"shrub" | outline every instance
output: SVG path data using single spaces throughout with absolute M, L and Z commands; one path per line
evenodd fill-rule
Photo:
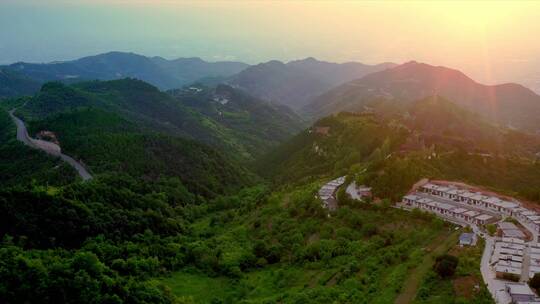
M 493 236 L 496 232 L 497 229 L 495 225 L 493 224 L 488 224 L 487 226 L 486 224 L 486 229 L 489 234 L 489 235 Z
M 502 279 L 511 281 L 515 281 L 515 282 L 519 281 L 520 277 L 519 275 L 508 273 L 503 273 L 502 275 Z
M 529 283 L 530 287 L 537 290 L 540 289 L 540 273 L 535 273 L 533 277 L 529 280 Z
M 444 278 L 453 276 L 457 267 L 459 260 L 457 257 L 451 255 L 445 254 L 438 257 L 437 258 L 434 266 L 434 270 L 442 277 Z

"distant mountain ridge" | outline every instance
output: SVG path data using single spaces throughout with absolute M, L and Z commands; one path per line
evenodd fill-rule
M 402 65 L 382 71 L 370 74 L 362 78 L 346 83 L 315 98 L 302 110 L 307 114 L 319 117 L 342 111 L 356 111 L 363 110 L 366 104 L 375 98 L 383 98 L 409 102 L 434 95 L 442 96 L 457 104 L 482 115 L 491 121 L 505 126 L 534 132 L 540 129 L 540 96 L 520 85 L 511 83 L 496 85 L 484 85 L 476 82 L 458 70 L 411 61 Z
M 40 83 L 51 81 L 61 81 L 69 83 L 74 81 L 95 80 L 111 80 L 125 78 L 136 78 L 147 82 L 163 90 L 168 89 L 178 88 L 204 77 L 230 76 L 237 73 L 246 68 L 247 64 L 239 62 L 207 62 L 199 58 L 181 58 L 173 60 L 169 60 L 159 57 L 147 57 L 133 53 L 115 52 L 107 53 L 85 57 L 76 60 L 50 63 L 30 63 L 20 62 L 0 67 L 1 69 L 22 75 Z
M 374 65 L 368 65 L 356 62 L 340 63 L 342 64 L 320 61 L 311 57 L 301 60 L 292 61 L 285 63 L 280 61 L 274 60 L 249 67 L 230 78 L 227 83 L 242 89 L 255 96 L 287 105 L 294 109 L 302 108 L 311 98 L 319 95 L 332 88 L 348 81 L 362 77 L 370 73 L 381 71 L 395 66 L 397 64 L 389 63 L 385 63 Z

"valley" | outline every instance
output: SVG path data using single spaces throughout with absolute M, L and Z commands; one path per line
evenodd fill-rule
M 503 303 L 499 289 L 508 287 L 506 281 L 494 278 L 493 254 L 505 238 L 489 235 L 486 228 L 508 216 L 481 206 L 462 207 L 471 219 L 395 207 L 422 179 L 456 181 L 521 201 L 529 208 L 540 202 L 540 164 L 536 156 L 540 149 L 540 139 L 529 129 L 514 128 L 479 113 L 454 95 L 422 94 L 363 95 L 379 89 L 369 80 L 410 68 L 411 64 L 371 66 L 327 63 L 309 59 L 285 64 L 273 63 L 255 67 L 263 75 L 267 65 L 294 78 L 307 72 L 306 95 L 294 98 L 297 104 L 237 82 L 252 70 L 237 78 L 210 78 L 167 90 L 135 78 L 47 82 L 32 96 L 19 95 L 0 100 L 0 155 L 6 156 L 0 163 L 2 184 L 0 191 L 1 276 L 9 293 L 0 293 L 8 302 L 83 303 L 91 302 L 150 303 L 409 303 Z M 298 90 L 304 86 L 274 75 L 269 78 L 284 80 L 267 91 Z M 458 237 L 469 229 L 478 236 L 476 246 L 460 247 Z M 323 78 L 335 86 L 320 94 L 308 88 Z M 450 276 L 440 273 L 441 259 L 458 260 Z M 521 217 L 517 220 L 534 240 L 539 232 Z M 434 201 L 455 211 L 461 205 L 447 197 Z M 340 93 L 352 76 L 353 87 L 374 89 Z M 46 65 L 27 67 L 32 73 L 50 68 Z M 527 274 L 520 283 L 527 282 L 532 263 L 527 257 Z M 320 111 L 310 112 L 322 99 L 326 101 Z M 415 197 L 434 200 L 433 194 L 421 193 Z M 383 91 L 388 92 L 397 81 L 392 79 Z M 38 290 L 25 288 L 38 284 L 44 287 Z M 348 97 L 334 104 L 336 95 Z M 354 106 L 340 106 L 354 100 Z
M 540 304 L 540 41 L 532 34 L 540 32 L 540 1 L 481 0 L 459 1 L 388 0 L 384 1 L 106 0 L 0 0 L 0 304 Z

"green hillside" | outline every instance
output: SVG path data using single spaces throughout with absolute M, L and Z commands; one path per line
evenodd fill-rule
M 142 81 L 131 79 L 85 82 L 69 86 L 59 83 L 48 83 L 43 86 L 41 91 L 23 107 L 16 112 L 27 121 L 40 120 L 55 114 L 81 107 L 93 107 L 116 113 L 128 120 L 134 122 L 139 128 L 198 141 L 228 152 L 229 155 L 239 160 L 248 161 L 276 146 L 300 130 L 302 126 L 298 117 L 285 107 L 275 107 L 229 88 L 227 94 L 232 101 L 222 109 L 207 110 L 216 103 L 213 99 L 220 91 L 208 88 L 198 95 L 185 90 L 176 98 Z
M 429 98 L 415 103 L 408 107 L 388 110 L 389 104 L 383 101 L 371 105 L 372 111 L 362 114 L 343 113 L 321 119 L 315 125 L 261 159 L 259 163 L 260 172 L 265 172 L 278 184 L 300 184 L 323 177 L 330 177 L 352 173 L 364 182 L 374 187 L 375 192 L 379 197 L 397 199 L 416 181 L 423 177 L 459 180 L 492 188 L 540 202 L 540 194 L 536 186 L 540 181 L 540 168 L 535 155 L 540 149 L 540 140 L 536 137 L 490 125 L 474 115 L 441 98 Z M 328 135 L 316 133 L 320 127 L 328 128 Z
M 225 85 L 219 85 L 215 88 L 198 85 L 195 90 L 191 89 L 178 90 L 171 92 L 182 104 L 209 118 L 222 128 L 230 131 L 231 137 L 236 138 L 245 149 L 249 157 L 258 157 L 285 141 L 307 126 L 298 115 L 285 106 L 271 103 L 257 99 L 241 91 Z
M 4 68 L 0 68 L 0 98 L 7 97 L 11 97 L 25 95 L 31 95 L 38 91 L 41 83 L 18 73 L 9 70 Z
M 324 303 L 330 300 L 359 303 L 387 303 L 397 296 L 410 269 L 422 262 L 423 248 L 436 239 L 447 237 L 451 228 L 431 217 L 419 217 L 391 208 L 366 204 L 345 206 L 330 218 L 313 195 L 319 184 L 315 183 L 289 191 L 269 193 L 264 187 L 246 189 L 234 195 L 206 201 L 187 192 L 177 180 L 140 183 L 126 175 L 99 176 L 88 183 L 68 185 L 50 193 L 36 188 L 3 188 L 0 192 L 0 232 L 4 237 L 0 247 L 0 276 L 3 288 L 0 293 L 8 302 L 75 303 L 217 303 Z
M 178 176 L 192 192 L 205 195 L 230 192 L 236 189 L 240 186 L 247 185 L 252 175 L 240 166 L 215 150 L 191 140 L 187 140 L 149 132 L 143 132 L 133 123 L 123 118 L 117 114 L 94 108 L 79 108 L 79 109 L 61 113 L 43 120 L 29 122 L 30 131 L 47 130 L 54 131 L 62 145 L 63 152 L 77 159 L 81 159 L 95 174 L 122 172 L 144 180 L 155 180 L 161 177 Z
M 11 303 L 389 303 L 405 297 L 420 303 L 435 301 L 442 296 L 463 303 L 490 303 L 484 287 L 465 298 L 454 295 L 451 281 L 437 277 L 430 284 L 431 266 L 437 255 L 451 251 L 460 230 L 430 215 L 391 208 L 390 203 L 404 193 L 414 182 L 423 177 L 448 178 L 479 184 L 535 200 L 539 199 L 537 189 L 530 186 L 540 182 L 539 167 L 530 156 L 536 147 L 531 138 L 486 124 L 469 122 L 476 118 L 443 100 L 422 100 L 410 108 L 396 108 L 383 101 L 372 105 L 371 113 L 356 114 L 346 113 L 324 118 L 258 161 L 258 170 L 273 182 L 268 186 L 222 150 L 163 132 L 151 123 L 160 111 L 173 110 L 177 104 L 235 131 L 239 142 L 249 142 L 239 134 L 253 133 L 263 137 L 272 134 L 247 130 L 257 113 L 271 110 L 250 109 L 246 116 L 241 96 L 227 87 L 204 91 L 176 93 L 155 105 L 122 85 L 132 86 L 129 81 L 108 83 L 88 83 L 67 88 L 52 83 L 21 109 L 32 133 L 42 130 L 54 131 L 65 152 L 81 160 L 93 171 L 94 179 L 83 183 L 60 180 L 52 184 L 41 178 L 0 187 L 0 297 Z M 383 200 L 375 202 L 355 202 L 339 194 L 340 208 L 334 213 L 324 209 L 314 193 L 330 178 L 346 173 L 372 187 L 374 194 Z M 470 269 L 478 269 L 477 253 L 472 257 L 458 255 L 465 263 L 456 279 L 470 275 Z M 14 139 L 12 125 L 4 118 L 8 133 Z M 212 103 L 216 94 L 230 102 Z M 10 100 L 10 105 L 22 104 L 27 100 Z M 486 137 L 493 137 L 495 145 L 487 145 Z M 218 112 L 231 113 L 220 121 Z M 409 288 L 417 280 L 421 289 Z M 142 90 L 153 96 L 164 94 Z M 442 122 L 428 121 L 449 117 Z

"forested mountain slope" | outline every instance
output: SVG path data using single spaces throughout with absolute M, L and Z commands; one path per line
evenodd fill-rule
M 402 291 L 412 269 L 419 267 L 432 252 L 448 250 L 460 232 L 433 216 L 390 208 L 389 203 L 399 198 L 418 178 L 431 177 L 467 180 L 538 201 L 540 194 L 533 186 L 540 181 L 540 171 L 532 156 L 540 146 L 535 137 L 492 125 L 439 96 L 406 104 L 380 99 L 369 103 L 369 113 L 343 113 L 322 119 L 289 141 L 287 135 L 302 127 L 291 110 L 261 101 L 229 86 L 206 87 L 196 86 L 165 93 L 139 80 L 128 79 L 103 82 L 95 81 L 68 86 L 58 83 L 47 83 L 35 97 L 3 100 L 4 109 L 23 105 L 17 113 L 26 120 L 33 136 L 42 130 L 52 131 L 66 153 L 84 161 L 95 177 L 84 183 L 70 178 L 69 167 L 64 176 L 55 175 L 57 162 L 41 154 L 42 167 L 32 165 L 34 173 L 23 167 L 18 178 L 9 177 L 10 184 L 0 184 L 0 298 L 12 303 L 341 303 L 392 303 Z M 339 209 L 333 213 L 323 208 L 315 193 L 327 180 L 343 174 L 373 187 L 377 202 L 355 202 L 339 194 Z M 287 142 L 261 161 L 258 173 L 267 174 L 273 183 L 269 186 L 229 155 L 232 147 L 241 147 L 255 155 L 283 141 Z M 481 285 L 462 303 L 490 303 L 486 289 Z M 12 123 L 0 114 L 0 129 L 7 138 L 14 138 Z M 15 146 L 11 152 L 19 163 L 25 155 Z M 209 146 L 194 140 L 216 139 Z M 471 275 L 470 269 L 461 270 L 464 275 Z M 463 264 L 476 265 L 474 259 Z
M 532 91 L 520 85 L 511 83 L 491 86 L 478 83 L 468 77 L 459 71 L 443 67 L 419 63 L 413 61 L 390 69 L 368 75 L 362 78 L 350 82 L 329 91 L 316 98 L 303 109 L 306 113 L 319 117 L 342 111 L 359 111 L 364 110 L 367 103 L 375 98 L 384 98 L 407 103 L 433 95 L 442 96 L 469 110 L 479 114 L 490 121 L 508 127 L 534 132 L 540 129 L 540 121 L 536 118 L 540 117 L 540 97 Z
M 176 90 L 171 92 L 182 104 L 214 121 L 224 129 L 230 130 L 233 136 L 243 145 L 250 156 L 258 157 L 302 130 L 306 125 L 302 119 L 286 106 L 268 102 L 251 96 L 239 90 L 226 85 L 219 85 L 215 87 L 199 86 L 181 90 Z
M 40 87 L 40 83 L 23 75 L 17 73 L 9 70 L 0 68 L 0 98 L 5 97 L 10 97 L 24 95 L 31 95 L 38 91 Z
M 50 83 L 34 98 L 9 101 L 11 106 L 29 100 L 21 110 L 32 131 L 53 130 L 64 149 L 83 160 L 96 173 L 90 182 L 48 185 L 45 180 L 25 181 L 15 187 L 0 185 L 0 296 L 9 302 L 76 303 L 392 303 L 402 290 L 411 270 L 424 263 L 424 258 L 441 244 L 452 243 L 457 234 L 452 226 L 428 215 L 407 212 L 390 207 L 389 202 L 405 191 L 420 177 L 457 177 L 504 189 L 522 179 L 540 180 L 538 168 L 528 158 L 529 145 L 513 154 L 506 150 L 500 151 L 501 157 L 486 161 L 476 152 L 477 146 L 465 150 L 451 140 L 461 132 L 464 139 L 478 141 L 485 136 L 506 136 L 505 131 L 487 124 L 477 129 L 467 122 L 475 116 L 440 98 L 421 100 L 406 110 L 384 100 L 371 104 L 373 114 L 343 114 L 322 119 L 271 155 L 260 172 L 272 173 L 275 183 L 271 189 L 261 183 L 254 187 L 239 189 L 260 181 L 221 152 L 193 141 L 165 135 L 148 123 L 153 119 L 147 111 L 171 111 L 176 103 L 217 122 L 221 112 L 235 114 L 219 123 L 238 130 L 247 127 L 234 116 L 247 110 L 255 116 L 271 117 L 276 109 L 271 104 L 252 109 L 248 97 L 227 86 L 174 92 L 175 97 L 150 103 L 122 93 L 124 85 L 139 97 L 147 84 L 127 80 L 110 82 L 92 82 L 70 87 Z M 374 187 L 375 196 L 385 199 L 379 203 L 354 202 L 340 196 L 340 209 L 329 213 L 314 194 L 329 179 L 344 173 Z M 463 303 L 490 303 L 486 289 L 481 286 Z M 429 142 L 428 147 L 404 146 L 410 137 Z M 429 119 L 437 120 L 442 113 L 449 115 L 447 120 L 435 125 Z M 259 118 L 262 126 L 272 127 L 269 120 Z M 495 173 L 500 175 L 497 180 L 483 181 Z M 527 195 L 524 188 L 514 188 L 521 195 Z M 442 154 L 452 146 L 455 153 Z M 145 96 L 161 96 L 159 91 Z
M 335 176 L 350 173 L 359 175 L 364 183 L 374 186 L 376 195 L 397 199 L 417 180 L 423 177 L 446 178 L 480 184 L 535 200 L 540 200 L 540 194 L 534 185 L 540 182 L 539 164 L 536 160 L 536 154 L 540 149 L 539 137 L 491 125 L 478 115 L 467 111 L 440 97 L 432 97 L 405 105 L 394 101 L 380 100 L 369 103 L 370 111 L 358 114 L 344 113 L 323 118 L 316 122 L 313 127 L 300 134 L 262 159 L 260 171 L 273 175 L 278 184 L 300 184 L 325 176 Z
M 176 98 L 144 82 L 132 79 L 110 81 L 95 81 L 79 83 L 69 86 L 58 83 L 49 83 L 43 86 L 42 90 L 23 107 L 16 112 L 28 121 L 43 119 L 53 115 L 83 107 L 99 108 L 116 113 L 135 123 L 140 128 L 173 136 L 191 139 L 216 147 L 240 160 L 250 160 L 298 132 L 302 128 L 301 120 L 293 113 L 285 107 L 272 105 L 238 92 L 231 88 L 221 87 L 220 92 L 213 88 L 176 90 Z M 229 104 L 222 104 L 224 97 Z
M 141 81 L 135 80 L 119 80 L 105 83 L 97 82 L 84 83 L 74 87 L 56 83 L 46 84 L 35 97 L 27 99 L 25 103 L 16 113 L 26 121 L 31 135 L 35 136 L 42 131 L 51 131 L 65 153 L 81 161 L 95 174 L 122 172 L 138 179 L 157 180 L 164 178 L 179 177 L 182 182 L 192 192 L 206 196 L 212 196 L 222 193 L 229 193 L 251 183 L 253 179 L 252 174 L 226 153 L 220 153 L 213 148 L 193 140 L 161 131 L 161 124 L 166 123 L 157 119 L 175 119 L 178 125 L 183 127 L 182 131 L 193 138 L 198 135 L 190 132 L 201 130 L 210 137 L 210 129 L 204 127 L 191 112 L 180 104 L 172 97 Z M 182 115 L 194 121 L 190 126 L 188 121 L 179 121 Z

